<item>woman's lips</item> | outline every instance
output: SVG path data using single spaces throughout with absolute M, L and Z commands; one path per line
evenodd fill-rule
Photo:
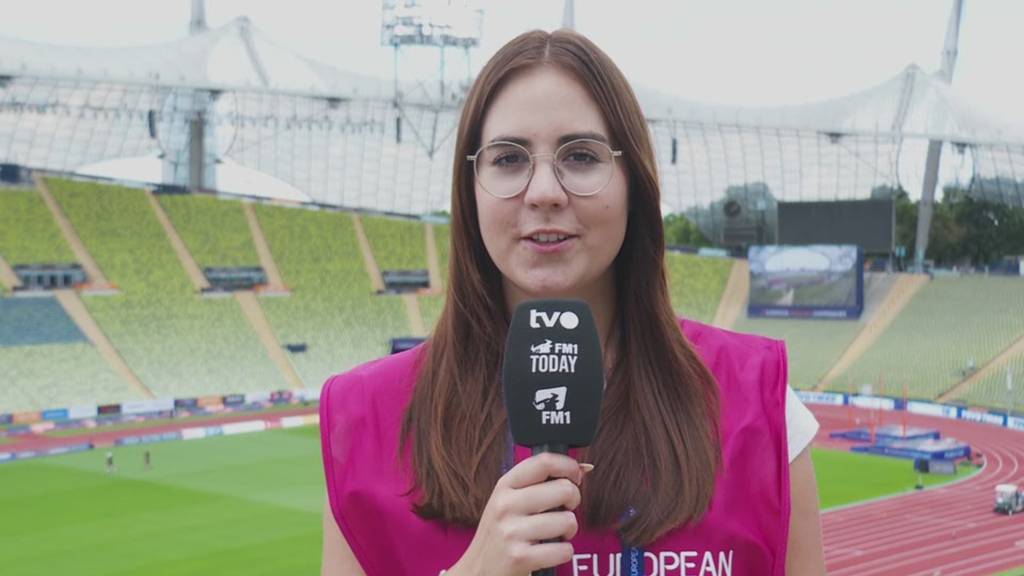
M 562 240 L 555 242 L 538 242 L 529 237 L 521 239 L 529 251 L 541 254 L 552 254 L 566 252 L 573 246 L 578 237 L 576 236 L 568 236 Z

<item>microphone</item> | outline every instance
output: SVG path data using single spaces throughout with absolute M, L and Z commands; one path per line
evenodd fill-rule
M 588 446 L 593 440 L 599 419 L 604 385 L 604 370 L 601 344 L 589 305 L 582 300 L 570 299 L 525 300 L 516 307 L 507 336 L 502 375 L 504 399 L 513 440 L 516 444 L 530 447 L 533 455 L 543 452 L 568 454 L 568 448 Z M 555 576 L 554 568 L 532 572 L 534 576 Z

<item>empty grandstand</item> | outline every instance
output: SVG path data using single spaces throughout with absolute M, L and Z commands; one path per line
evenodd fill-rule
M 49 186 L 83 242 L 119 293 L 115 295 L 85 295 L 83 299 L 88 310 L 137 376 L 156 397 L 166 397 L 202 394 L 209 390 L 232 389 L 242 392 L 286 387 L 277 370 L 261 350 L 256 336 L 247 323 L 237 303 L 231 299 L 203 299 L 191 285 L 154 213 L 145 192 L 141 190 L 56 179 L 49 181 Z
M 0 412 L 65 405 L 79 401 L 114 401 L 136 397 L 134 391 L 121 381 L 53 298 L 0 298 L 0 365 L 2 372 L 3 393 L 0 397 Z M 10 265 L 75 262 L 75 257 L 64 240 L 40 196 L 34 190 L 0 188 L 0 257 Z
M 318 387 L 331 374 L 386 353 L 386 343 L 391 336 L 408 335 L 411 329 L 400 299 L 392 296 L 376 296 L 360 251 L 351 214 L 324 210 L 311 210 L 260 205 L 256 212 L 284 281 L 292 294 L 287 297 L 268 296 L 261 298 L 261 304 L 281 344 L 307 344 L 306 352 L 291 353 L 292 361 L 307 387 Z
M 248 225 L 240 201 L 226 201 L 209 196 L 195 195 L 160 195 L 159 200 L 199 266 L 204 268 L 211 267 L 260 266 L 259 258 L 253 244 Z
M 967 276 L 950 278 L 939 277 L 926 284 L 894 320 L 889 328 L 840 379 L 850 378 L 857 387 L 868 384 L 878 393 L 884 386 L 891 395 L 902 395 L 905 385 L 913 398 L 936 398 L 975 373 L 1024 335 L 1024 282 L 1018 278 Z M 835 387 L 842 388 L 837 381 Z
M 717 309 L 733 264 L 730 259 L 700 257 L 695 255 L 667 252 L 666 257 L 666 264 L 669 276 L 668 280 L 673 306 L 678 314 L 707 323 L 711 323 Z
M 204 297 L 190 280 L 144 190 L 52 178 L 46 182 L 84 248 L 116 289 L 115 294 L 83 293 L 84 308 L 142 386 L 135 386 L 107 360 L 54 298 L 5 298 L 1 303 L 0 363 L 13 378 L 0 410 L 6 411 L 154 396 L 174 396 L 279 389 L 293 384 L 272 362 L 259 331 L 232 297 Z M 1023 380 L 1024 296 L 1020 279 L 976 276 L 927 278 L 910 292 L 895 289 L 901 274 L 867 274 L 864 316 L 852 321 L 740 318 L 727 326 L 786 340 L 790 356 L 790 383 L 795 387 L 878 392 L 930 399 L 941 398 L 1000 408 L 1014 407 Z M 302 387 L 316 388 L 328 375 L 385 353 L 390 338 L 415 335 L 417 321 L 428 333 L 440 314 L 448 269 L 449 232 L 446 224 L 328 210 L 256 204 L 254 214 L 287 293 L 265 292 L 256 300 L 276 346 L 282 348 Z M 243 201 L 192 194 L 155 197 L 199 268 L 261 265 Z M 36 190 L 4 189 L 0 196 L 6 224 L 0 237 L 0 255 L 11 264 L 75 261 L 75 257 Z M 740 261 L 669 252 L 666 256 L 673 305 L 681 316 L 711 323 L 733 297 L 726 289 Z M 437 269 L 437 285 L 416 295 L 418 321 L 398 295 L 378 295 L 356 229 L 357 219 L 364 230 L 371 260 L 378 269 Z M 1007 369 L 1017 386 L 1007 390 Z

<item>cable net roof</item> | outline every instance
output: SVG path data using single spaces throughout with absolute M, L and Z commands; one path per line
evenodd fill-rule
M 189 141 L 202 136 L 210 175 L 209 186 L 244 193 L 295 198 L 339 206 L 418 215 L 448 209 L 458 101 L 440 98 L 423 86 L 404 86 L 396 104 L 393 81 L 349 73 L 304 57 L 275 44 L 242 18 L 216 29 L 170 43 L 130 48 L 78 48 L 41 45 L 0 38 L 0 162 L 63 171 L 119 176 L 127 162 L 135 162 L 137 179 L 179 183 L 187 182 Z M 947 85 L 914 65 L 875 87 L 829 101 L 784 107 L 746 108 L 703 104 L 638 88 L 655 143 L 666 209 L 689 212 L 714 239 L 721 220 L 719 207 L 730 198 L 755 211 L 774 212 L 775 202 L 869 198 L 877 187 L 903 185 L 912 196 L 919 195 L 928 140 L 945 141 L 940 182 L 958 182 L 980 198 L 1024 206 L 1024 131 L 985 116 L 958 98 Z M 256 171 L 271 177 L 228 183 L 228 167 Z M 189 128 L 200 122 L 200 135 Z
M 0 37 L 0 75 L 97 82 L 112 84 L 140 84 L 147 87 L 196 88 L 215 90 L 253 90 L 354 98 L 386 98 L 392 96 L 392 82 L 381 79 L 347 72 L 302 56 L 277 45 L 243 16 L 227 24 L 172 42 L 127 48 L 54 46 Z

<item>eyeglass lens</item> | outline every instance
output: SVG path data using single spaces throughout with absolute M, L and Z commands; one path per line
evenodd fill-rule
M 554 159 L 555 173 L 562 186 L 570 193 L 583 196 L 595 194 L 605 186 L 612 176 L 613 156 L 609 147 L 601 142 L 590 140 L 577 140 L 566 144 L 559 148 Z M 525 188 L 532 174 L 534 159 L 527 149 L 517 144 L 506 142 L 495 142 L 482 147 L 475 162 L 478 181 L 485 190 L 498 197 L 513 197 Z

